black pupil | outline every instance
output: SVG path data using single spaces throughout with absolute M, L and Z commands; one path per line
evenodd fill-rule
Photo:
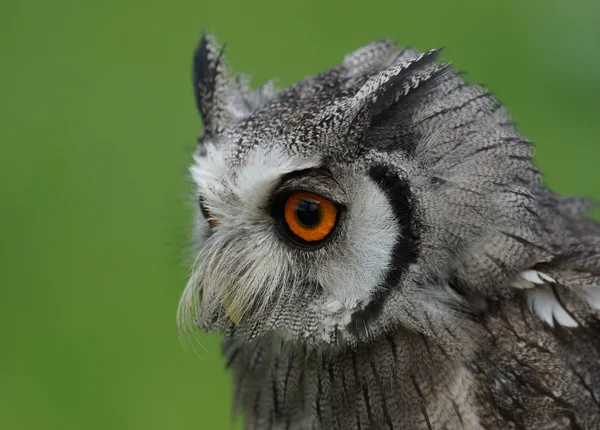
M 307 227 L 315 227 L 319 223 L 320 219 L 320 211 L 318 206 L 318 202 L 314 200 L 304 199 L 299 201 L 296 205 L 296 216 L 299 222 L 303 225 Z

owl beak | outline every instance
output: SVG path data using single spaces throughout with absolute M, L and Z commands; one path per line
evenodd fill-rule
M 235 325 L 239 324 L 240 321 L 242 316 L 241 310 L 232 305 L 231 300 L 227 299 L 223 301 L 223 305 L 229 318 Z

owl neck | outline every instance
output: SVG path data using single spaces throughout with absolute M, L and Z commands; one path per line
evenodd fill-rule
M 308 353 L 305 347 L 288 345 L 276 339 L 249 344 L 226 341 L 224 347 L 225 356 L 233 373 L 235 406 L 243 412 L 247 429 L 280 428 L 356 429 L 375 428 L 478 428 L 471 407 L 470 387 L 472 379 L 459 359 L 453 359 L 442 349 L 423 336 L 409 331 L 400 331 L 371 345 L 338 353 L 315 350 Z

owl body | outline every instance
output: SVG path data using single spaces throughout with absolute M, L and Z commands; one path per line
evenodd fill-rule
M 198 259 L 179 307 L 183 333 L 198 327 L 224 334 L 224 355 L 234 377 L 234 399 L 249 429 L 600 429 L 600 226 L 585 216 L 590 204 L 584 199 L 557 196 L 543 186 L 541 174 L 532 163 L 532 145 L 515 129 L 503 107 L 483 88 L 465 83 L 460 74 L 437 60 L 438 50 L 421 53 L 381 40 L 349 54 L 340 65 L 277 92 L 269 82 L 253 93 L 241 77 L 229 78 L 222 52 L 210 36 L 202 38 L 194 58 L 194 89 L 204 128 L 191 170 L 198 206 L 196 237 Z

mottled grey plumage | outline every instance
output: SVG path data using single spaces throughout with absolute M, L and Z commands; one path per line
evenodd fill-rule
M 179 307 L 183 333 L 195 326 L 224 333 L 224 354 L 234 377 L 236 407 L 243 411 L 247 429 L 600 429 L 600 225 L 586 217 L 588 201 L 557 196 L 543 187 L 541 175 L 531 161 L 532 146 L 513 126 L 504 108 L 482 87 L 465 83 L 458 72 L 436 61 L 438 50 L 425 53 L 396 48 L 390 41 L 374 42 L 347 56 L 342 64 L 276 93 L 269 83 L 253 93 L 242 78 L 228 78 L 222 52 L 210 36 L 202 38 L 194 60 L 194 88 L 204 127 L 191 172 L 203 210 L 198 212 L 198 261 Z M 331 236 L 318 246 L 303 249 L 278 232 L 278 220 L 272 209 L 281 193 L 297 189 L 313 191 L 341 205 L 339 219 Z

